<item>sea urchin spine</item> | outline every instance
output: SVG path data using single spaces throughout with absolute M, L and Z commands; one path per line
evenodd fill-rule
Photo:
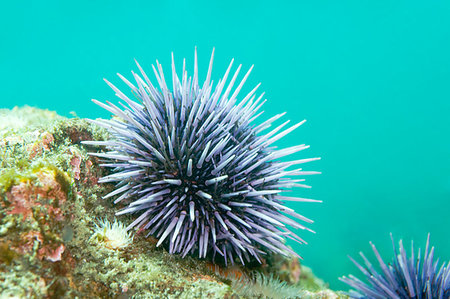
M 450 263 L 445 263 L 438 267 L 439 260 L 433 262 L 434 254 L 434 246 L 430 250 L 429 243 L 430 236 L 428 236 L 423 257 L 422 258 L 420 248 L 415 259 L 413 242 L 411 242 L 411 256 L 408 258 L 401 239 L 399 243 L 399 251 L 396 250 L 393 239 L 391 234 L 392 243 L 394 251 L 394 257 L 391 263 L 386 265 L 376 248 L 374 244 L 370 243 L 373 251 L 381 268 L 380 272 L 376 270 L 362 252 L 360 254 L 365 263 L 365 267 L 360 264 L 350 257 L 351 260 L 366 277 L 368 284 L 362 281 L 352 275 L 340 278 L 340 280 L 354 288 L 350 293 L 351 298 L 373 298 L 380 299 L 387 298 L 400 299 L 407 298 L 446 299 L 450 298 Z
M 259 134 L 285 113 L 279 114 L 258 125 L 252 123 L 262 112 L 257 113 L 263 104 L 262 95 L 256 98 L 255 94 L 259 84 L 238 103 L 237 97 L 252 68 L 246 74 L 236 88 L 232 91 L 241 67 L 239 66 L 226 87 L 226 82 L 233 64 L 232 60 L 224 76 L 213 89 L 211 77 L 213 50 L 206 79 L 201 88 L 198 82 L 197 54 L 195 52 L 194 77 L 188 77 L 184 60 L 181 82 L 177 75 L 172 55 L 172 71 L 173 91 L 169 90 L 161 65 L 157 62 L 153 68 L 160 90 L 154 87 L 140 65 L 136 62 L 143 79 L 132 71 L 137 87 L 119 74 L 120 78 L 129 86 L 138 101 L 131 100 L 111 83 L 105 80 L 121 100 L 120 107 L 108 102 L 92 101 L 115 115 L 112 120 L 90 120 L 94 123 L 107 129 L 115 137 L 108 141 L 87 141 L 83 144 L 104 146 L 110 151 L 103 153 L 90 153 L 102 160 L 101 166 L 111 168 L 113 173 L 100 179 L 101 183 L 116 183 L 116 189 L 103 198 L 117 197 L 115 203 L 124 202 L 128 205 L 116 215 L 134 213 L 138 216 L 126 229 L 143 229 L 158 239 L 157 247 L 163 244 L 172 253 L 179 253 L 183 256 L 196 253 L 201 258 L 211 255 L 213 259 L 218 253 L 226 262 L 234 263 L 236 257 L 243 263 L 255 259 L 261 263 L 261 255 L 274 252 L 286 255 L 298 255 L 285 244 L 285 237 L 304 243 L 302 239 L 287 228 L 286 224 L 297 229 L 309 229 L 287 216 L 311 223 L 309 219 L 284 206 L 281 201 L 311 202 L 315 200 L 282 196 L 279 192 L 292 187 L 309 187 L 300 183 L 303 179 L 292 179 L 287 176 L 301 176 L 319 173 L 300 169 L 286 170 L 290 167 L 319 159 L 315 158 L 283 162 L 278 159 L 310 147 L 303 144 L 276 151 L 272 144 L 301 125 L 304 121 L 280 132 L 288 121 L 265 134 Z

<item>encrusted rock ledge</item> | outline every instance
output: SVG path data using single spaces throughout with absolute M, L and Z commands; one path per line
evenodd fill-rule
M 191 257 L 183 258 L 170 255 L 163 249 L 156 247 L 156 240 L 136 232 L 126 233 L 114 215 L 115 208 L 110 200 L 104 200 L 101 196 L 111 191 L 114 186 L 106 184 L 97 184 L 98 178 L 105 175 L 104 170 L 97 166 L 97 159 L 87 155 L 85 146 L 80 145 L 82 140 L 104 140 L 108 136 L 105 131 L 81 119 L 60 117 L 54 112 L 28 107 L 0 110 L 0 298 L 7 298 L 236 298 L 346 298 L 345 295 L 328 290 L 325 283 L 315 277 L 309 268 L 300 265 L 297 259 L 288 260 L 274 255 L 263 265 L 250 268 L 236 267 L 220 267 L 209 262 Z M 121 215 L 120 222 L 128 224 L 130 219 Z

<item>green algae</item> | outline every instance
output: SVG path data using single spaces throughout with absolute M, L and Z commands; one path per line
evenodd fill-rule
M 19 266 L 12 267 L 10 272 L 0 272 L 0 289 L 1 293 L 0 298 L 43 298 L 48 295 L 46 286 L 41 277 L 37 275 L 30 271 L 24 271 L 23 267 Z
M 5 168 L 0 171 L 0 188 L 2 192 L 6 192 L 14 185 L 18 185 L 21 183 L 36 181 L 38 173 L 53 173 L 58 183 L 60 183 L 65 193 L 68 194 L 71 189 L 71 180 L 68 174 L 58 168 L 49 161 L 45 160 L 40 160 L 33 164 L 27 163 L 28 164 L 23 164 L 21 159 L 16 167 L 9 168 Z M 30 166 L 27 169 L 26 166 Z
M 56 120 L 64 118 L 53 111 L 36 108 L 28 106 L 22 107 L 15 107 L 12 109 L 0 109 L 0 131 L 11 133 L 9 134 L 19 133 L 22 131 L 28 131 L 34 127 L 42 127 L 46 126 Z
M 135 298 L 151 298 L 152 296 L 164 298 L 177 298 L 182 294 L 189 294 L 189 298 L 202 298 L 206 297 L 215 298 L 222 298 L 231 291 L 229 286 L 212 281 L 201 279 L 191 280 L 199 270 L 195 268 L 188 267 L 185 261 L 181 261 L 162 252 L 150 252 L 150 254 L 134 254 L 132 249 L 125 251 L 110 250 L 108 249 L 95 247 L 88 251 L 91 255 L 90 262 L 84 264 L 77 269 L 84 276 L 89 279 L 91 278 L 108 286 L 110 294 L 117 293 L 126 289 L 128 294 Z M 99 262 L 102 266 L 99 271 L 98 267 Z
M 322 280 L 314 275 L 312 271 L 309 267 L 302 265 L 301 269 L 301 273 L 300 277 L 299 284 L 303 289 L 311 291 L 319 291 L 328 289 L 328 285 Z

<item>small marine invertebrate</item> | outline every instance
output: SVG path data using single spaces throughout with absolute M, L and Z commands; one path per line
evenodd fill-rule
M 98 221 L 95 225 L 93 234 L 90 239 L 95 240 L 103 245 L 107 248 L 112 249 L 122 249 L 126 247 L 132 243 L 133 239 L 131 232 L 128 232 L 125 225 L 119 221 L 115 220 L 111 224 L 107 219 L 103 219 Z
M 278 150 L 272 147 L 273 143 L 303 124 L 304 120 L 283 131 L 279 132 L 289 121 L 285 122 L 266 134 L 260 134 L 285 113 L 279 114 L 257 125 L 252 122 L 263 112 L 257 113 L 263 104 L 262 95 L 256 98 L 255 94 L 259 84 L 239 102 L 237 97 L 252 68 L 245 75 L 232 93 L 241 66 L 239 66 L 226 87 L 226 83 L 233 63 L 233 59 L 224 76 L 214 88 L 211 77 L 213 50 L 206 79 L 201 88 L 198 81 L 197 56 L 195 52 L 194 76 L 188 77 L 184 61 L 181 81 L 177 75 L 172 55 L 172 92 L 168 86 L 160 63 L 153 69 L 161 91 L 154 87 L 139 64 L 137 65 L 144 79 L 132 71 L 137 87 L 119 74 L 120 78 L 129 86 L 139 101 L 133 101 L 112 84 L 105 80 L 123 102 L 120 107 L 108 102 L 92 101 L 117 116 L 111 120 L 91 120 L 108 130 L 115 138 L 107 141 L 87 141 L 83 144 L 105 146 L 109 151 L 105 153 L 90 153 L 102 159 L 101 166 L 112 168 L 114 173 L 100 179 L 101 183 L 116 182 L 116 189 L 103 198 L 118 196 L 114 203 L 125 202 L 128 206 L 116 214 L 137 214 L 136 218 L 126 229 L 142 229 L 159 238 L 157 246 L 164 244 L 171 253 L 179 253 L 183 256 L 197 253 L 200 258 L 212 255 L 213 260 L 218 253 L 226 264 L 238 258 L 243 265 L 244 259 L 261 261 L 261 256 L 270 252 L 275 252 L 285 255 L 298 255 L 285 244 L 284 236 L 303 244 L 302 239 L 287 228 L 286 224 L 298 229 L 309 229 L 293 220 L 289 216 L 311 223 L 312 221 L 283 205 L 283 201 L 314 202 L 310 199 L 290 197 L 280 195 L 284 188 L 299 187 L 310 187 L 299 183 L 305 179 L 291 179 L 290 176 L 301 176 L 319 173 L 300 169 L 286 170 L 290 167 L 319 159 L 314 158 L 283 162 L 278 159 L 309 148 L 304 144 Z
M 365 268 L 350 257 L 349 257 L 356 266 L 361 270 L 370 284 L 365 283 L 352 275 L 340 278 L 340 280 L 354 288 L 350 293 L 351 298 L 425 298 L 429 299 L 434 298 L 450 298 L 450 263 L 443 264 L 438 268 L 438 260 L 434 262 L 434 246 L 429 250 L 429 234 L 428 236 L 425 251 L 422 259 L 420 248 L 417 254 L 417 260 L 414 256 L 414 252 L 413 241 L 411 244 L 411 256 L 408 258 L 401 239 L 399 243 L 399 252 L 395 249 L 394 241 L 391 235 L 395 256 L 390 264 L 386 265 L 377 250 L 374 244 L 370 243 L 373 251 L 376 256 L 381 268 L 381 273 L 376 270 L 362 252 L 360 253 L 365 263 Z
M 281 281 L 272 275 L 266 275 L 256 272 L 252 274 L 252 278 L 243 277 L 240 279 L 232 279 L 231 282 L 232 289 L 240 296 L 255 298 L 269 298 L 273 299 L 300 298 L 305 298 L 306 292 L 297 286 L 291 285 L 284 281 Z

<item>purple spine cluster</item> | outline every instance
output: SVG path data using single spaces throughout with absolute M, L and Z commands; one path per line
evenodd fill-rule
M 261 262 L 262 255 L 272 252 L 288 255 L 298 255 L 284 243 L 286 237 L 301 243 L 306 243 L 285 225 L 298 229 L 309 229 L 292 219 L 298 219 L 309 223 L 313 222 L 284 205 L 282 201 L 313 202 L 318 200 L 283 196 L 281 192 L 292 187 L 310 187 L 301 183 L 304 179 L 290 177 L 309 175 L 319 173 L 290 167 L 319 159 L 315 158 L 281 162 L 279 159 L 310 147 L 303 144 L 277 150 L 274 143 L 304 123 L 304 120 L 282 131 L 288 121 L 267 132 L 272 123 L 282 117 L 284 113 L 276 115 L 258 124 L 254 122 L 263 112 L 258 112 L 263 104 L 263 94 L 257 97 L 255 93 L 259 84 L 239 102 L 238 96 L 253 67 L 244 76 L 240 83 L 236 83 L 241 66 L 231 75 L 233 60 L 215 87 L 210 79 L 214 54 L 213 50 L 205 82 L 200 86 L 198 80 L 197 52 L 195 56 L 193 77 L 188 77 L 184 60 L 181 80 L 177 75 L 172 54 L 172 90 L 170 90 L 161 66 L 157 61 L 153 69 L 159 88 L 155 87 L 137 62 L 140 74 L 132 73 L 136 84 L 132 83 L 119 74 L 137 100 L 132 100 L 112 84 L 105 80 L 121 100 L 118 105 L 108 102 L 92 101 L 115 115 L 111 120 L 90 120 L 96 124 L 105 128 L 112 134 L 113 138 L 107 141 L 85 141 L 88 145 L 104 146 L 108 151 L 90 154 L 101 159 L 101 166 L 111 168 L 113 173 L 100 179 L 100 183 L 115 183 L 117 188 L 103 198 L 115 197 L 115 203 L 126 204 L 116 215 L 131 214 L 137 216 L 127 229 L 142 229 L 159 239 L 157 246 L 163 245 L 173 254 L 196 254 L 201 258 L 208 256 L 214 258 L 220 255 L 226 264 L 233 263 L 239 259 L 242 264 L 254 260 Z
M 429 248 L 429 234 L 428 236 L 425 251 L 422 258 L 420 248 L 415 260 L 413 241 L 411 244 L 411 256 L 408 258 L 401 239 L 399 245 L 399 251 L 396 250 L 393 239 L 391 234 L 392 243 L 394 251 L 394 257 L 391 263 L 386 265 L 376 248 L 371 242 L 370 244 L 382 271 L 376 269 L 364 255 L 362 252 L 360 254 L 366 264 L 363 266 L 350 257 L 351 260 L 366 277 L 368 284 L 351 275 L 339 279 L 354 288 L 350 293 L 351 298 L 392 298 L 397 299 L 410 298 L 445 299 L 450 298 L 450 268 L 449 263 L 444 263 L 439 267 L 439 260 L 433 262 L 434 254 L 434 247 Z

